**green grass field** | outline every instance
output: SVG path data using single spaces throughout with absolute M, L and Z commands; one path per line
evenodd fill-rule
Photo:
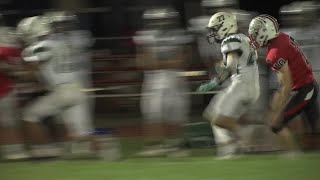
M 201 157 L 175 158 L 138 158 L 125 160 L 117 162 L 108 162 L 96 160 L 70 160 L 62 161 L 62 160 L 43 162 L 0 163 L 0 180 L 93 180 L 230 180 L 316 180 L 320 180 L 320 154 L 313 153 L 302 155 L 294 159 L 290 159 L 276 155 L 253 155 L 243 156 L 238 159 L 228 160 L 216 160 L 213 156 Z

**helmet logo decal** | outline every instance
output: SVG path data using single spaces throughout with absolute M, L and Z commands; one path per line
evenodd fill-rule
M 264 45 L 267 44 L 268 35 L 267 34 L 263 42 Z
M 258 16 L 261 17 L 269 19 L 273 24 L 275 28 L 275 31 L 278 32 L 279 32 L 279 26 L 276 19 L 273 17 L 269 15 L 263 14 Z
M 220 22 L 224 20 L 225 20 L 225 19 L 224 15 L 221 15 L 216 18 L 220 21 L 218 22 Z
M 286 60 L 282 58 L 280 58 L 273 66 L 273 67 L 275 70 L 279 70 L 286 64 Z
M 257 20 L 254 21 L 257 23 L 252 23 L 254 24 L 249 27 L 249 31 L 255 33 L 255 35 L 258 35 L 258 33 L 262 27 L 263 26 L 261 21 L 257 19 Z

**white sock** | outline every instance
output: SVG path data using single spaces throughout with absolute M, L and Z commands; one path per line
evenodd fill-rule
M 213 125 L 212 124 L 212 129 L 214 134 L 215 140 L 216 143 L 219 144 L 225 144 L 233 140 L 234 138 L 232 137 L 232 133 L 229 131 L 223 128 Z
M 236 153 L 237 149 L 237 145 L 233 142 L 235 138 L 233 133 L 226 129 L 213 125 L 212 124 L 212 129 L 215 137 L 216 147 L 216 152 L 217 156 L 224 156 Z

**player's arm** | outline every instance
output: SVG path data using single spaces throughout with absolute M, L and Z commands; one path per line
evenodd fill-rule
M 222 42 L 221 47 L 221 51 L 224 55 L 224 59 L 226 64 L 224 68 L 222 69 L 221 73 L 218 73 L 217 82 L 219 85 L 221 84 L 232 75 L 235 73 L 236 73 L 237 69 L 238 60 L 242 53 L 241 46 L 242 46 L 242 42 L 241 37 L 236 35 L 237 36 L 230 36 L 230 38 Z
M 221 65 L 219 70 L 218 75 L 214 80 L 215 82 L 216 80 L 217 85 L 221 85 L 224 82 L 229 78 L 231 77 L 231 75 L 235 73 L 237 69 L 237 65 L 239 57 L 239 53 L 236 51 L 232 51 L 228 53 L 227 52 L 226 59 L 226 65 Z
M 25 69 L 27 69 L 25 76 L 24 75 L 25 80 L 36 79 L 38 78 L 39 66 L 40 68 L 41 63 L 51 59 L 52 55 L 51 53 L 53 53 L 42 43 L 38 43 L 38 44 L 25 48 L 22 52 L 22 58 L 25 63 L 24 62 Z
M 289 67 L 288 64 L 288 62 L 286 62 L 283 66 L 282 68 L 277 71 L 277 76 L 280 86 L 280 87 L 274 95 L 271 106 L 273 111 L 277 110 L 282 111 L 286 104 L 289 99 L 292 85 L 292 80 Z
M 198 91 L 203 91 L 201 92 L 209 91 L 216 87 L 220 85 L 229 78 L 230 78 L 231 75 L 235 73 L 237 69 L 237 65 L 239 57 L 239 53 L 236 51 L 230 51 L 226 56 L 226 65 L 221 66 L 221 67 L 219 70 L 218 76 L 212 80 L 208 83 L 201 85 L 198 89 Z
M 237 69 L 237 65 L 239 57 L 239 53 L 236 51 L 232 51 L 227 54 L 226 62 L 227 62 L 225 66 L 222 66 L 222 67 L 219 73 L 218 72 L 218 77 L 216 79 L 217 83 L 220 85 L 226 80 L 233 74 L 235 73 Z
M 45 46 L 40 44 L 41 45 L 36 45 L 28 47 L 27 48 L 23 50 L 22 55 L 24 61 L 27 62 L 38 62 L 45 61 L 49 60 L 53 56 L 51 51 L 49 51 L 49 48 Z
M 281 68 L 276 71 L 278 80 L 280 84 L 280 88 L 274 94 L 272 98 L 270 110 L 271 112 L 269 113 L 273 114 L 273 117 L 271 119 L 272 122 L 276 121 L 279 119 L 280 115 L 284 109 L 290 98 L 290 94 L 292 85 L 292 80 L 289 67 L 288 64 L 288 62 L 286 61 Z

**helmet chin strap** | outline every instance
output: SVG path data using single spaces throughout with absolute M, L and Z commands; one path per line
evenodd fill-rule
M 219 39 L 215 39 L 215 42 L 220 44 L 220 42 L 221 44 L 223 40 Z
M 267 38 L 268 40 L 268 36 L 267 34 L 264 40 L 262 45 L 263 47 L 267 45 L 268 43 Z
M 268 40 L 267 42 L 266 40 L 266 45 L 264 46 L 266 46 L 272 42 L 270 41 L 272 41 L 278 37 L 279 33 L 276 35 L 277 36 L 273 38 Z

